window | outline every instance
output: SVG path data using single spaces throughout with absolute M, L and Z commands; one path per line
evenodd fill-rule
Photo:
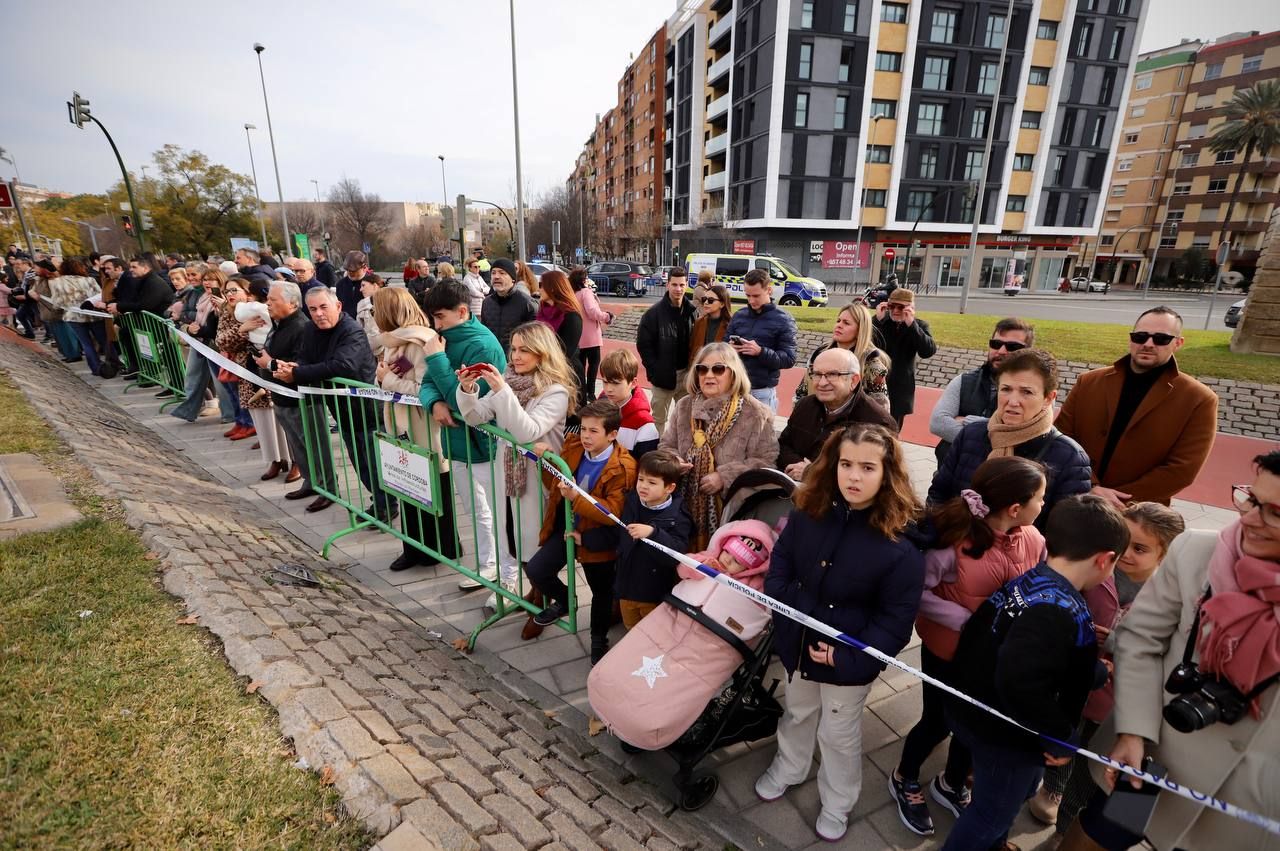
M 1210 194 L 1225 193 L 1227 190 L 1227 178 L 1218 178 L 1209 180 L 1207 191 Z
M 955 10 L 943 9 L 934 9 L 930 34 L 930 40 L 935 43 L 953 43 L 957 22 L 958 14 Z
M 1127 185 L 1114 185 L 1111 192 L 1112 197 L 1123 197 L 1127 190 Z
M 1129 0 L 1115 0 L 1113 7 L 1114 14 L 1119 15 L 1125 15 L 1129 14 L 1129 8 L 1130 4 Z
M 1122 172 L 1127 172 L 1132 170 L 1134 161 L 1131 159 L 1123 159 L 1118 162 L 1117 171 Z
M 942 57 L 927 56 L 923 62 L 922 88 L 937 91 L 945 91 L 949 88 L 951 72 L 951 59 Z
M 1220 62 L 1208 64 L 1206 67 L 1204 79 L 1207 80 L 1212 80 L 1217 79 L 1221 76 L 1223 68 L 1223 63 Z
M 917 106 L 916 132 L 921 135 L 941 135 L 943 126 L 944 106 L 939 104 L 922 103 Z
M 1193 248 L 1208 249 L 1211 244 L 1210 236 L 1206 234 L 1207 235 L 1197 235 L 1193 236 L 1192 245 Z
M 1204 138 L 1207 134 L 1207 123 L 1201 123 L 1199 124 L 1194 124 L 1190 126 L 1188 138 L 1191 139 L 1199 139 Z
M 1114 92 L 1116 77 L 1116 68 L 1107 68 L 1104 69 L 1097 102 L 1101 105 L 1106 105 L 1110 104 Z
M 1143 91 L 1151 88 L 1153 83 L 1153 73 L 1139 74 L 1135 79 L 1135 90 L 1139 91 Z
M 980 67 L 977 91 L 981 94 L 991 95 L 996 93 L 998 66 L 996 63 L 989 63 L 983 62 Z
M 1243 60 L 1241 71 L 1242 74 L 1254 73 L 1260 71 L 1263 57 L 1259 55 L 1247 57 Z
M 1178 196 L 1179 195 L 1189 195 L 1191 191 L 1192 185 L 1189 181 L 1182 183 L 1176 183 L 1173 189 L 1172 195 Z
M 891 163 L 891 146 L 875 145 L 868 145 L 866 151 L 866 162 L 871 163 Z
M 1103 234 L 1100 238 L 1100 244 L 1103 246 L 1112 246 L 1115 242 L 1115 235 L 1111 234 Z M 1118 221 L 1122 212 L 1118 210 L 1108 210 L 1106 214 L 1107 221 Z
M 1034 111 L 1022 111 L 1020 122 L 1020 127 L 1024 129 L 1039 129 L 1041 125 L 1042 113 Z
M 965 180 L 973 181 L 980 180 L 982 176 L 984 157 L 982 151 L 968 151 L 966 155 L 965 172 Z
M 1087 57 L 1091 43 L 1093 27 L 1092 23 L 1085 23 L 1080 24 L 1076 35 L 1075 54 L 1078 57 Z
M 896 119 L 898 105 L 896 101 L 878 100 L 872 100 L 871 107 L 871 117 L 882 116 L 888 119 Z
M 1170 107 L 1168 115 L 1171 116 L 1175 116 L 1179 115 L 1179 104 L 1180 100 L 1178 95 L 1173 95 L 1170 99 Z
M 1139 138 L 1139 133 L 1135 132 L 1130 132 L 1125 134 L 1124 139 L 1124 144 L 1128 145 L 1137 143 Z
M 990 110 L 986 107 L 975 107 L 972 114 L 969 134 L 971 138 L 985 138 L 987 131 L 987 122 Z
M 800 24 L 801 29 L 813 29 L 814 0 L 803 0 L 802 4 Z
M 880 189 L 867 189 L 865 195 L 865 207 L 882 208 L 886 206 L 886 198 L 887 194 L 886 190 Z
M 1041 20 L 1038 24 L 1035 38 L 1049 40 L 1056 40 L 1058 32 L 1058 23 L 1054 21 L 1049 21 Z
M 1166 215 L 1166 225 L 1174 225 L 1175 229 L 1182 220 L 1185 214 L 1185 210 L 1169 210 Z
M 1200 94 L 1196 100 L 1195 109 L 1197 110 L 1213 108 L 1215 101 L 1215 95 L 1212 93 Z
M 1217 220 L 1221 210 L 1220 206 L 1203 206 L 1201 210 L 1199 220 L 1203 222 L 1206 221 L 1211 222 Z
M 851 2 L 847 2 L 844 7 L 843 24 L 843 31 L 847 33 L 853 33 L 856 31 L 857 11 L 856 3 Z
M 842 48 L 838 73 L 838 82 L 849 82 L 850 70 L 853 59 L 853 48 L 847 46 Z
M 1199 151 L 1187 151 L 1182 153 L 1182 155 L 1179 168 L 1192 167 L 1198 165 L 1199 155 Z
M 1013 161 L 1013 171 L 1033 171 L 1034 156 L 1031 154 L 1015 154 Z
M 1063 111 L 1063 118 L 1059 137 L 1058 144 L 1063 145 L 1072 145 L 1075 132 L 1076 111 L 1068 109 Z
M 1117 26 L 1113 30 L 1108 52 L 1108 58 L 1111 60 L 1120 60 L 1123 48 L 1125 33 L 1125 27 Z
M 932 221 L 933 212 L 932 206 L 935 194 L 933 191 L 917 191 L 907 192 L 906 218 L 915 221 Z
M 1066 157 L 1065 154 L 1055 154 L 1054 165 L 1052 173 L 1052 184 L 1056 185 L 1060 185 L 1064 182 Z
M 985 41 L 985 46 L 989 48 L 1001 48 L 1004 44 L 1006 25 L 1006 18 L 1001 15 L 989 15 L 986 22 Z
M 848 96 L 839 94 L 836 98 L 834 118 L 834 129 L 841 130 L 846 128 L 846 119 L 848 100 Z
M 1220 165 L 1233 163 L 1236 156 L 1236 150 L 1225 150 L 1217 153 L 1215 160 L 1215 164 Z
M 1006 206 L 1006 211 L 1011 212 L 1025 212 L 1026 195 L 1011 195 L 1007 197 Z
M 919 168 L 919 177 L 923 179 L 935 179 L 938 156 L 938 148 L 934 147 L 930 147 L 922 150 L 920 155 Z
M 1099 147 L 1103 146 L 1106 119 L 1106 115 L 1099 115 L 1095 117 L 1091 137 L 1091 147 Z
M 900 72 L 901 68 L 902 53 L 879 51 L 876 53 L 875 66 L 876 71 L 896 72 Z
M 798 74 L 799 78 L 805 80 L 810 79 L 812 62 L 813 46 L 812 44 L 805 43 L 800 45 Z
M 1146 109 L 1145 104 L 1141 106 L 1135 106 L 1131 108 L 1130 114 L 1131 118 L 1137 118 L 1145 116 Z
M 1177 241 L 1177 237 L 1176 233 L 1173 235 L 1162 235 L 1160 240 L 1159 247 L 1162 248 L 1172 248 L 1176 247 Z
M 882 4 L 881 13 L 881 21 L 889 23 L 906 23 L 907 19 L 907 8 L 905 4 L 894 2 L 886 2 Z
M 807 126 L 807 114 L 809 95 L 807 92 L 801 92 L 796 95 L 794 122 L 794 126 L 798 128 L 803 128 Z
M 1033 66 L 1030 70 L 1028 81 L 1028 85 L 1048 85 L 1050 77 L 1050 69 L 1042 66 Z

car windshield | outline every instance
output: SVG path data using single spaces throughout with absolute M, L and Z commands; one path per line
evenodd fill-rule
M 789 275 L 796 278 L 803 277 L 794 268 L 784 261 L 779 259 L 773 259 L 773 262 L 778 265 L 781 269 Z
M 653 274 L 651 267 L 644 265 L 638 265 L 634 268 L 636 272 L 641 275 L 649 275 Z

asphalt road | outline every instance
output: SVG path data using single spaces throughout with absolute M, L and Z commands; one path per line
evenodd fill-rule
M 1138 295 L 1128 293 L 1090 294 L 1076 292 L 1067 294 L 1023 294 L 1013 297 L 996 294 L 975 294 L 970 296 L 966 308 L 966 313 L 995 316 L 1015 315 L 1035 319 L 1056 319 L 1094 323 L 1130 324 L 1148 305 L 1167 304 L 1183 315 L 1186 328 L 1202 329 L 1209 303 L 1209 296 L 1154 293 L 1145 301 Z M 917 296 L 918 308 L 925 311 L 958 312 L 960 296 Z M 1214 310 L 1215 318 L 1210 324 L 1210 330 L 1231 330 L 1221 321 L 1229 306 L 1244 296 L 1237 293 L 1219 294 Z M 658 300 L 654 297 L 623 299 L 605 296 L 600 300 L 606 304 L 628 305 L 651 304 Z M 839 307 L 853 300 L 849 294 L 838 293 L 831 296 L 828 306 Z

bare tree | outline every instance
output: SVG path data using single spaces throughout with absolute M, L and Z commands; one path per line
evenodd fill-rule
M 390 217 L 387 207 L 377 193 L 367 193 L 362 190 L 358 181 L 344 176 L 329 192 L 327 199 L 332 220 L 336 226 L 346 231 L 357 245 L 367 244 L 372 245 L 382 239 L 390 228 Z
M 447 241 L 438 221 L 437 220 L 398 230 L 388 240 L 393 249 L 402 254 L 417 258 L 433 257 L 444 251 Z
M 296 233 L 302 233 L 312 235 L 319 235 L 322 231 L 322 222 L 316 204 L 308 202 L 292 202 L 285 205 L 292 230 Z

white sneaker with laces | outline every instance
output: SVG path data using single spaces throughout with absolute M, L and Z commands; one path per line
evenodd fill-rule
M 459 581 L 458 586 L 459 590 L 469 591 L 478 589 L 484 587 L 481 583 L 468 577 L 465 577 Z M 479 571 L 484 578 L 490 581 L 497 581 L 498 571 L 496 566 L 486 566 Z

